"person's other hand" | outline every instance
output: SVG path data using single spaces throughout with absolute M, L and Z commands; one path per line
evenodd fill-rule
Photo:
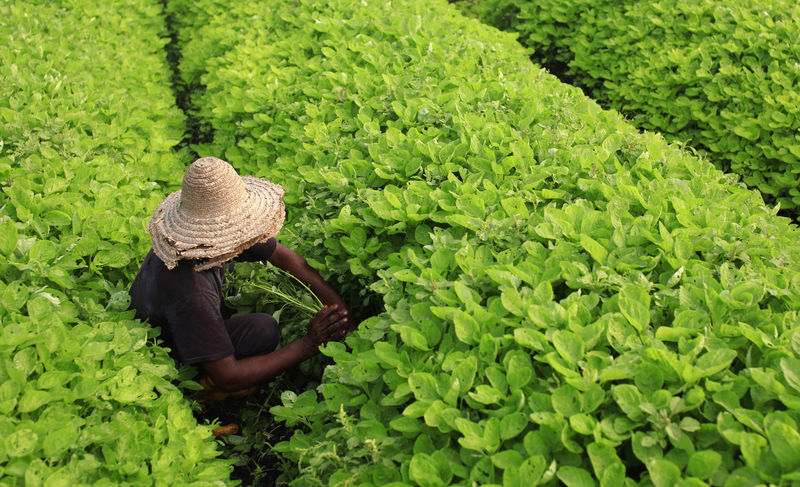
M 310 320 L 307 330 L 307 335 L 314 345 L 318 346 L 332 340 L 340 339 L 345 335 L 349 328 L 350 322 L 349 313 L 347 309 L 337 303 L 333 305 L 325 306 Z

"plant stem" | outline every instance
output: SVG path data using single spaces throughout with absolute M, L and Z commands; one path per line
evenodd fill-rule
M 289 277 L 293 281 L 299 283 L 314 299 L 318 305 L 318 309 L 315 312 L 322 308 L 324 306 L 320 299 L 316 295 L 307 285 L 288 272 L 282 269 L 275 267 L 278 271 Z
M 313 315 L 317 313 L 318 309 L 315 309 L 308 305 L 300 301 L 293 297 L 279 291 L 254 283 L 250 283 L 250 285 L 260 290 L 267 292 L 276 296 L 283 301 L 303 310 Z

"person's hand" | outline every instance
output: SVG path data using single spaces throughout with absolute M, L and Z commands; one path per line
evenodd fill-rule
M 333 339 L 341 339 L 345 337 L 347 333 L 354 331 L 358 327 L 358 323 L 352 317 L 349 310 L 344 303 L 341 301 L 335 304 L 340 307 L 339 309 L 344 311 L 347 317 L 348 323 L 345 329 L 341 330 L 339 336 L 337 336 Z
M 344 337 L 349 328 L 350 324 L 349 312 L 346 308 L 338 304 L 325 306 L 310 320 L 307 330 L 307 338 L 317 347 L 331 340 L 335 340 Z

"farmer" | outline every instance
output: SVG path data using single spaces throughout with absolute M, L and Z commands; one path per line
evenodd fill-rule
M 239 177 L 232 165 L 213 157 L 204 157 L 193 162 L 185 173 L 181 190 L 168 195 L 158 207 L 147 228 L 152 238 L 152 249 L 145 258 L 130 290 L 131 308 L 136 310 L 136 317 L 161 328 L 162 338 L 176 360 L 188 365 L 199 365 L 205 373 L 200 382 L 208 389 L 229 392 L 245 390 L 316 354 L 321 344 L 342 338 L 352 328 L 349 312 L 340 296 L 297 254 L 274 239 L 283 224 L 285 215 L 282 186 L 250 176 Z M 224 264 L 230 260 L 249 261 L 267 261 L 288 272 L 308 286 L 320 299 L 325 306 L 310 320 L 305 337 L 276 350 L 279 338 L 278 324 L 271 315 L 260 313 L 231 317 L 223 302 Z

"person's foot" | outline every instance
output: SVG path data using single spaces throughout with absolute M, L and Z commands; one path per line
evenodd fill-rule
M 214 436 L 218 436 L 238 434 L 241 430 L 240 426 L 234 422 L 230 424 L 224 425 L 214 429 L 212 432 Z

